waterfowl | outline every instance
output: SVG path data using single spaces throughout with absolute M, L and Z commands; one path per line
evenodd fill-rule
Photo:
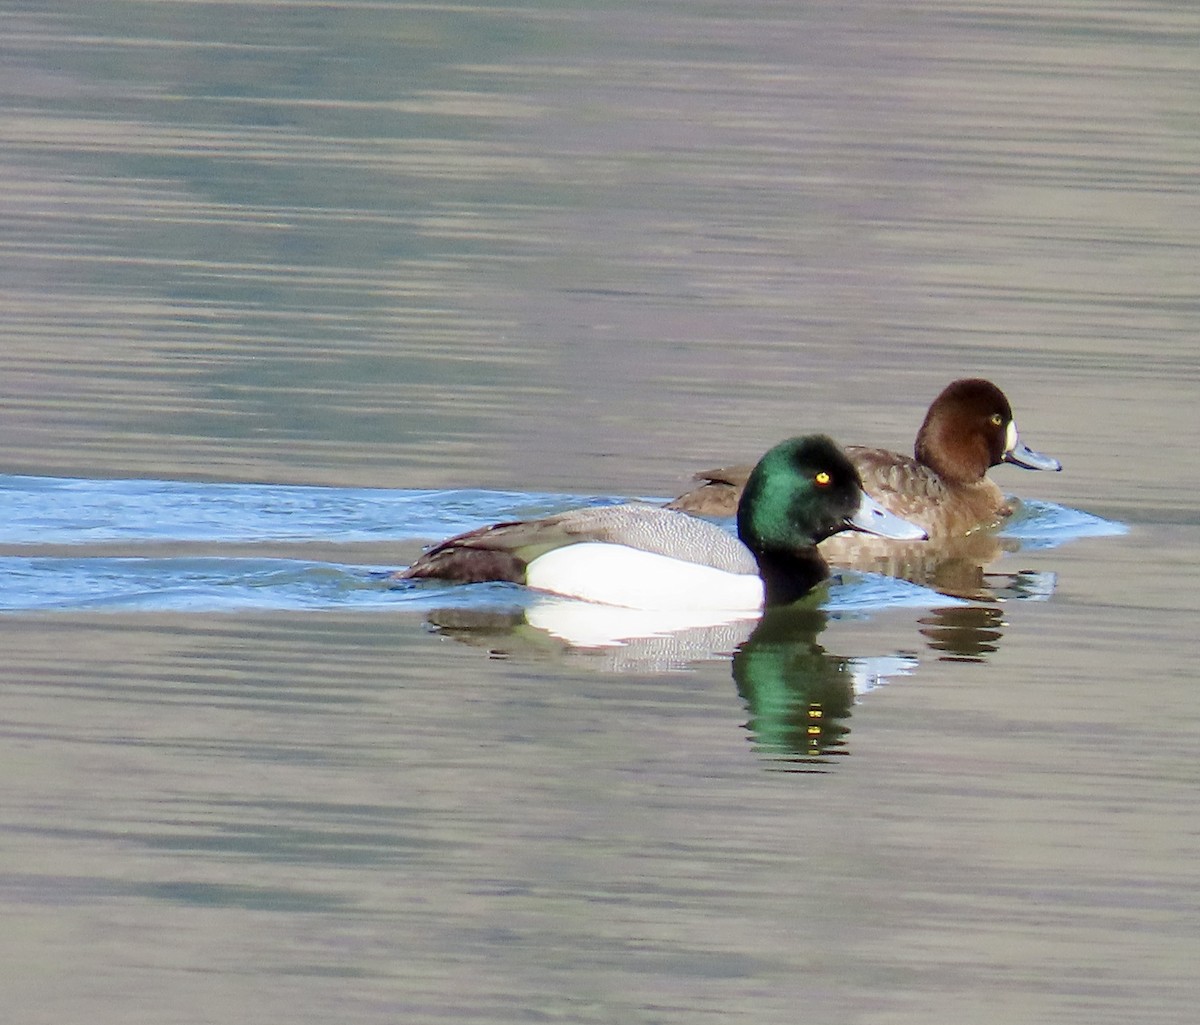
M 984 379 L 960 379 L 947 386 L 932 403 L 916 437 L 913 458 L 880 448 L 849 446 L 844 450 L 857 469 L 867 493 L 891 513 L 924 528 L 930 537 L 958 536 L 980 527 L 994 525 L 1010 515 L 1014 509 L 987 474 L 988 468 L 1004 463 L 1037 470 L 1062 470 L 1059 460 L 1033 451 L 1020 441 L 1009 401 L 997 386 Z M 703 483 L 667 504 L 669 508 L 704 516 L 732 516 L 751 470 L 745 465 L 700 472 L 694 478 Z
M 921 539 L 926 532 L 892 515 L 863 493 L 858 472 L 837 445 L 825 436 L 807 436 L 786 440 L 768 451 L 748 475 L 737 510 L 737 539 L 717 525 L 659 506 L 636 504 L 580 508 L 539 519 L 502 523 L 466 532 L 431 547 L 396 579 L 434 578 L 466 582 L 511 581 L 556 594 L 614 605 L 646 609 L 715 609 L 748 611 L 795 602 L 828 576 L 828 567 L 814 546 L 838 531 L 859 530 L 899 539 Z

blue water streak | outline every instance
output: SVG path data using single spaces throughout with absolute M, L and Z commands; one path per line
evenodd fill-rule
M 0 558 L 0 611 L 98 609 L 210 611 L 316 609 L 420 609 L 449 605 L 522 604 L 522 589 L 506 585 L 474 587 L 396 585 L 385 580 L 387 567 L 247 556 L 244 548 L 227 556 L 187 554 L 187 544 L 317 543 L 325 545 L 369 542 L 432 541 L 491 522 L 536 516 L 583 505 L 608 504 L 627 500 L 621 497 L 462 490 L 401 490 L 139 480 L 99 480 L 0 475 L 0 543 L 11 549 Z M 1049 549 L 1076 538 L 1125 533 L 1125 526 L 1049 503 L 1025 502 L 1002 533 L 1026 548 Z M 854 616 L 888 606 L 945 604 L 948 599 L 904 581 L 852 573 L 833 585 L 827 606 L 832 615 Z M 88 553 L 89 546 L 130 545 L 179 544 L 185 552 L 153 557 L 113 557 L 111 552 Z M 19 549 L 33 545 L 71 547 L 71 555 L 24 557 Z
M 1071 541 L 1088 537 L 1117 536 L 1128 533 L 1128 527 L 1121 523 L 1109 520 L 1078 510 L 1048 502 L 1035 500 L 1021 500 L 1012 518 L 999 531 L 1000 536 L 1020 540 L 1022 549 L 1043 549 L 1054 548 Z
M 0 475 L 0 544 L 27 545 L 163 542 L 356 542 L 435 539 L 496 519 L 536 516 L 577 505 L 620 500 L 573 495 L 533 494 L 472 490 L 400 490 L 281 485 L 188 482 L 134 479 L 100 480 Z

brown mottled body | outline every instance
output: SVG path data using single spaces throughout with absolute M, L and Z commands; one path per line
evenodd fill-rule
M 1035 469 L 1060 469 L 1056 461 L 1037 454 L 1018 443 L 1010 405 L 1000 390 L 986 380 L 966 379 L 952 383 L 933 402 L 917 435 L 913 458 L 880 448 L 847 446 L 845 450 L 862 478 L 864 490 L 890 512 L 926 529 L 931 538 L 960 535 L 997 524 L 1013 513 L 1013 506 L 987 474 L 989 468 L 1004 461 Z M 733 516 L 751 466 L 732 466 L 696 474 L 700 485 L 669 503 L 667 507 L 702 516 Z

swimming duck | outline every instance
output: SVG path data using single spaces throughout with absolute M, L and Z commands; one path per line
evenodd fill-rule
M 859 530 L 899 539 L 922 539 L 926 532 L 894 516 L 863 493 L 858 472 L 837 445 L 823 435 L 792 438 L 770 449 L 749 474 L 737 510 L 738 540 L 717 525 L 659 506 L 636 504 L 581 508 L 539 519 L 502 523 L 466 532 L 431 547 L 407 569 L 395 575 L 397 579 L 436 578 L 466 582 L 509 581 L 561 595 L 613 605 L 645 609 L 714 609 L 746 611 L 791 603 L 807 594 L 828 575 L 828 567 L 814 546 L 838 531 Z
M 848 446 L 845 451 L 858 470 L 866 492 L 890 512 L 925 529 L 930 537 L 956 536 L 1000 522 L 1014 511 L 996 484 L 987 475 L 988 468 L 1006 462 L 1028 469 L 1061 471 L 1060 461 L 1027 448 L 1019 439 L 1010 404 L 1000 388 L 983 379 L 960 379 L 947 386 L 932 403 L 917 435 L 913 458 L 880 448 Z M 703 516 L 733 516 L 751 467 L 737 466 L 697 473 L 700 485 L 669 503 L 667 507 Z

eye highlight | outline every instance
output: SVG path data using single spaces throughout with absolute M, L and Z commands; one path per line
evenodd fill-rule
M 823 488 L 829 486 L 831 482 L 831 477 L 829 473 L 823 470 L 817 472 L 813 478 L 816 485 Z
M 990 422 L 997 427 L 1002 426 L 1004 421 L 1002 415 L 999 413 L 993 413 L 990 418 Z

